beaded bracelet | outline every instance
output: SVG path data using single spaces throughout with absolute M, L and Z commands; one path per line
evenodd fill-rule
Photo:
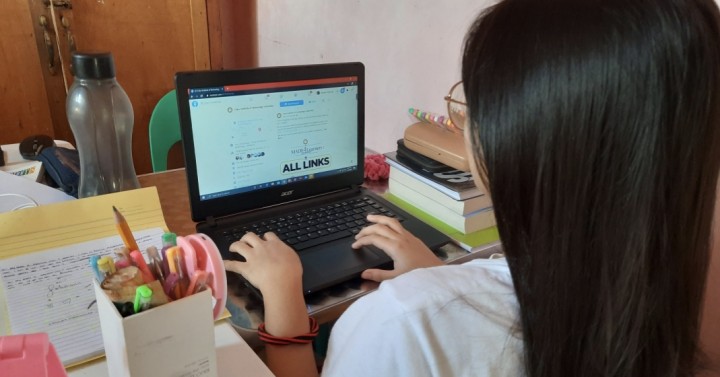
M 309 333 L 299 335 L 291 338 L 274 336 L 266 332 L 265 327 L 265 323 L 261 323 L 258 327 L 258 334 L 260 339 L 266 343 L 276 345 L 303 344 L 310 344 L 318 334 L 319 330 L 319 326 L 313 317 L 309 317 L 310 331 Z

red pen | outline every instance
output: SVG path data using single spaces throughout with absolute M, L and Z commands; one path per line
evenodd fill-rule
M 155 280 L 153 275 L 145 261 L 141 253 L 137 250 L 130 251 L 130 256 L 132 259 L 134 265 L 138 267 L 141 272 L 143 276 L 143 280 L 144 280 L 146 284 L 150 283 Z

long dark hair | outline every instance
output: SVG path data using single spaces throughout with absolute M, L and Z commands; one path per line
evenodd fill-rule
M 478 164 L 492 196 L 499 229 L 519 301 L 527 376 L 691 376 L 698 368 L 699 319 L 709 259 L 711 224 L 720 159 L 720 38 L 718 9 L 713 0 L 505 0 L 490 8 L 477 19 L 466 38 L 462 74 L 469 109 L 470 137 Z

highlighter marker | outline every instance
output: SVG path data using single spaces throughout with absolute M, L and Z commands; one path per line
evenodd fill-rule
M 155 280 L 152 273 L 149 268 L 144 259 L 143 255 L 138 250 L 134 250 L 130 252 L 130 256 L 132 259 L 134 265 L 138 267 L 141 272 L 143 276 L 143 281 L 148 284 Z
M 136 293 L 134 303 L 134 312 L 138 313 L 142 311 L 150 309 L 150 304 L 152 297 L 153 292 L 147 285 L 143 285 L 136 288 Z

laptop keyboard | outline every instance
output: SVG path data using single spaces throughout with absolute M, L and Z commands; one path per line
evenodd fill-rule
M 366 218 L 370 213 L 383 215 L 396 218 L 400 221 L 404 219 L 370 197 L 365 196 L 359 198 L 342 201 L 286 215 L 236 227 L 222 232 L 223 236 L 227 242 L 231 243 L 241 238 L 246 232 L 253 232 L 259 235 L 269 232 L 274 232 L 285 242 L 298 251 L 356 234 L 369 223 Z

